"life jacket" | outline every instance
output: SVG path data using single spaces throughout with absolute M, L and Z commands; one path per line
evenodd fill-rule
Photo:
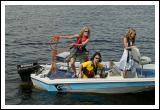
M 91 65 L 93 68 L 94 69 L 89 71 L 86 67 L 82 69 L 83 73 L 89 78 L 93 78 L 95 74 L 96 75 L 97 74 L 97 70 L 98 66 L 95 66 L 93 62 L 93 60 Z
M 86 45 L 82 46 L 75 46 L 73 47 L 77 49 L 77 52 L 81 52 L 86 51 L 86 47 L 85 49 Z M 83 38 L 79 37 L 77 39 L 76 44 L 82 44 L 82 42 L 85 42 L 88 38 L 88 36 L 87 36 Z

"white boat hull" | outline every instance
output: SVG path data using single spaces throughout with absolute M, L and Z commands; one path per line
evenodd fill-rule
M 86 83 L 87 79 L 81 83 L 77 83 L 78 81 L 76 83 L 57 83 L 59 82 L 52 84 L 48 84 L 35 79 L 32 79 L 34 86 L 37 88 L 48 91 L 65 92 L 86 92 L 103 93 L 132 93 L 144 91 L 154 90 L 154 79 L 150 78 L 152 79 L 145 80 L 147 81 L 143 81 L 137 82 L 138 81 L 130 82 L 116 82 L 113 80 L 112 82 L 102 82 L 100 83 L 96 82 L 96 79 L 94 80 L 95 82 L 87 82 Z M 72 81 L 71 79 L 68 80 Z M 63 78 L 62 81 L 63 82 Z M 107 79 L 105 80 L 107 81 Z M 151 81 L 148 81 L 149 80 Z M 135 83 L 137 84 L 134 84 Z
M 50 65 L 43 65 L 43 66 L 45 69 L 42 73 L 38 75 L 34 74 L 31 74 L 31 79 L 33 83 L 33 85 L 37 88 L 48 91 L 65 92 L 86 92 L 105 93 L 132 93 L 144 91 L 154 90 L 155 86 L 155 80 L 154 75 L 153 76 L 145 77 L 124 78 L 124 77 L 120 75 L 116 76 L 109 75 L 105 78 L 90 78 L 86 79 L 78 78 L 59 78 L 51 79 L 48 77 L 40 77 L 48 73 L 50 69 Z M 149 74 L 153 74 L 154 74 L 154 64 L 149 64 L 144 66 L 144 70 L 150 72 Z M 105 63 L 108 64 L 108 62 Z

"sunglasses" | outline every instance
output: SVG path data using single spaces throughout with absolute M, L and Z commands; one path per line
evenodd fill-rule
M 89 31 L 85 31 L 83 32 L 87 32 Z
M 95 57 L 95 59 L 99 59 L 101 58 Z

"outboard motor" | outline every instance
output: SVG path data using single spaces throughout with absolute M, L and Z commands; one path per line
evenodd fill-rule
M 30 74 L 33 73 L 37 72 L 41 67 L 38 63 L 39 62 L 34 62 L 33 64 L 27 65 L 17 65 L 17 69 L 18 73 L 20 76 L 22 81 L 27 82 L 31 81 Z

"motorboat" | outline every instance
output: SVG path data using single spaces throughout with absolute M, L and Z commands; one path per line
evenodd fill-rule
M 102 74 L 98 74 L 101 72 L 98 72 L 96 76 L 93 78 L 80 78 L 82 77 L 78 74 L 80 63 L 81 62 L 75 62 L 77 74 L 80 77 L 76 78 L 72 78 L 72 72 L 68 63 L 66 63 L 65 58 L 71 53 L 67 52 L 63 52 L 57 55 L 56 70 L 55 74 L 50 72 L 51 66 L 51 64 L 41 64 L 35 63 L 31 66 L 29 66 L 29 70 L 33 70 L 30 73 L 30 78 L 35 88 L 36 88 L 48 91 L 63 92 L 84 92 L 105 93 L 134 93 L 138 92 L 154 90 L 155 88 L 155 64 L 151 63 L 152 62 L 150 58 L 145 56 L 141 56 L 139 51 L 133 48 L 132 53 L 132 57 L 140 66 L 140 68 L 136 68 L 135 72 L 130 71 L 127 77 L 124 77 L 123 70 L 122 72 L 119 68 L 118 70 L 119 62 L 114 61 L 112 67 L 111 66 L 111 61 L 101 62 L 105 65 L 105 69 Z M 18 73 L 22 75 L 19 76 L 25 76 L 25 71 L 28 69 L 22 69 L 28 66 L 20 66 L 22 65 L 17 66 L 17 67 L 19 71 Z
M 87 79 L 79 78 L 72 78 L 72 73 L 66 72 L 68 71 L 64 69 L 66 64 L 59 63 L 58 65 L 62 65 L 62 66 L 58 71 L 57 69 L 57 73 L 53 74 L 52 77 L 49 77 L 48 74 L 50 70 L 51 66 L 52 65 L 41 65 L 42 67 L 43 68 L 41 73 L 39 74 L 31 74 L 31 79 L 33 83 L 33 85 L 37 88 L 48 91 L 65 92 L 86 92 L 105 93 L 132 93 L 144 91 L 154 90 L 155 84 L 155 77 L 154 79 L 155 73 L 154 68 L 154 64 L 147 64 L 143 67 L 142 74 L 140 69 L 139 74 L 137 71 L 137 75 L 132 75 L 126 78 L 127 77 L 123 77 L 123 75 L 121 72 L 117 72 L 117 70 L 112 68 L 111 70 L 107 68 L 106 69 L 104 73 L 103 77 L 88 78 Z M 103 62 L 103 64 L 107 65 L 110 63 L 108 62 Z M 77 62 L 77 66 L 79 64 L 81 64 Z M 115 64 L 118 64 L 118 62 L 115 62 Z

